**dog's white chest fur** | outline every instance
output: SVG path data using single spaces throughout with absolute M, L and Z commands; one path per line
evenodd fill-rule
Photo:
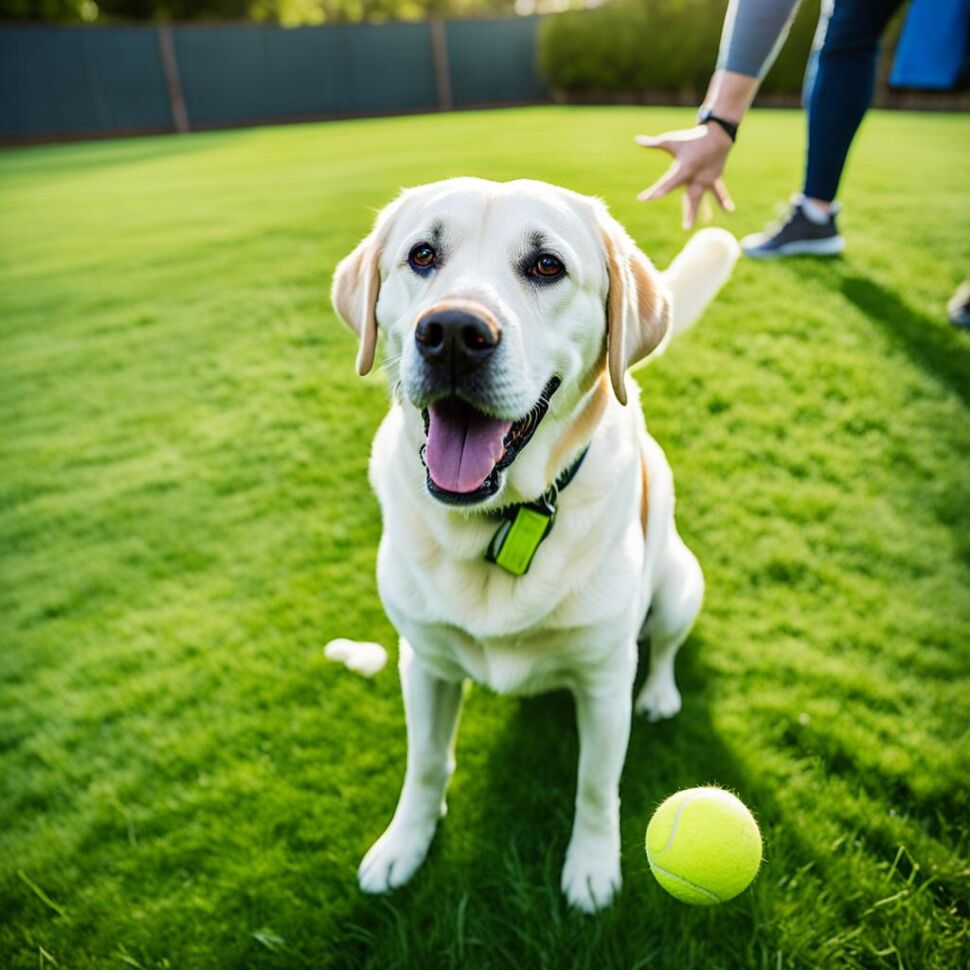
M 379 430 L 372 453 L 371 476 L 383 509 L 384 531 L 378 557 L 378 584 L 387 614 L 423 661 L 440 677 L 456 680 L 468 677 L 501 693 L 528 694 L 575 685 L 577 675 L 609 664 L 621 631 L 635 627 L 646 611 L 645 570 L 650 560 L 639 518 L 614 515 L 617 502 L 634 509 L 640 502 L 639 435 L 619 433 L 637 412 L 618 408 L 606 417 L 602 435 L 592 444 L 576 480 L 559 496 L 559 509 L 553 529 L 540 546 L 526 576 L 516 578 L 484 558 L 484 551 L 501 520 L 496 517 L 447 512 L 413 482 L 416 446 L 405 432 L 401 410 L 394 406 Z M 662 461 L 662 452 L 653 444 L 653 459 Z M 661 492 L 655 505 L 658 513 L 663 505 Z M 616 424 L 617 435 L 610 434 L 609 422 Z

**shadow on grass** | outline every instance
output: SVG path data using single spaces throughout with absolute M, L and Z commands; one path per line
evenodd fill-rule
M 843 259 L 820 260 L 810 257 L 785 260 L 784 268 L 801 283 L 811 280 L 840 295 L 862 313 L 869 322 L 883 332 L 929 380 L 957 397 L 964 406 L 970 405 L 970 335 L 951 326 L 941 311 L 939 318 L 914 310 L 892 290 L 858 274 L 858 269 Z M 970 532 L 967 527 L 969 509 L 967 479 L 962 467 L 955 464 L 953 476 L 941 477 L 938 472 L 930 482 L 924 471 L 908 457 L 904 449 L 894 457 L 900 472 L 897 481 L 913 500 L 930 506 L 940 523 L 952 533 L 961 561 L 970 562 Z M 938 436 L 943 436 L 956 456 L 964 446 L 958 423 L 953 423 L 933 429 Z M 907 477 L 901 473 L 906 467 L 912 472 Z
M 910 359 L 930 375 L 944 382 L 966 404 L 970 403 L 970 343 L 967 335 L 946 324 L 922 314 L 908 306 L 894 293 L 865 278 L 848 276 L 841 281 L 841 289 L 844 296 L 890 336 L 908 355 Z
M 970 403 L 970 336 L 954 328 L 943 318 L 935 319 L 916 311 L 903 302 L 896 294 L 868 279 L 855 276 L 846 276 L 836 284 L 846 298 L 886 333 L 927 376 L 940 383 L 959 398 L 965 407 Z M 926 502 L 932 507 L 939 521 L 952 532 L 961 560 L 970 563 L 970 534 L 967 530 L 968 493 L 966 476 L 961 472 L 948 482 L 937 481 L 935 488 L 927 488 L 927 483 L 921 475 L 912 477 L 912 492 L 919 501 Z M 952 448 L 962 448 L 961 441 L 954 438 Z

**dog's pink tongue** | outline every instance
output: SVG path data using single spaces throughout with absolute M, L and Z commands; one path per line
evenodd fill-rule
M 459 493 L 473 492 L 482 485 L 504 453 L 503 440 L 511 427 L 511 422 L 488 417 L 459 402 L 451 401 L 432 405 L 429 410 L 429 427 L 425 455 L 425 459 L 432 481 L 440 488 Z

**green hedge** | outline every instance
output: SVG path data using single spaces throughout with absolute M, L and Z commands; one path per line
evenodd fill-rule
M 616 0 L 596 9 L 569 12 L 544 18 L 539 34 L 539 61 L 541 74 L 550 86 L 571 94 L 594 96 L 615 95 L 674 94 L 697 101 L 702 97 L 716 62 L 726 0 Z M 818 17 L 819 0 L 804 0 L 783 50 L 761 88 L 764 92 L 778 94 L 799 93 Z

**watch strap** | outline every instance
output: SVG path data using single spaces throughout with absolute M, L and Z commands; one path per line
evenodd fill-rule
M 734 143 L 737 139 L 739 125 L 715 114 L 708 108 L 702 108 L 698 115 L 698 123 L 705 124 L 712 122 L 716 124 L 723 129 Z

